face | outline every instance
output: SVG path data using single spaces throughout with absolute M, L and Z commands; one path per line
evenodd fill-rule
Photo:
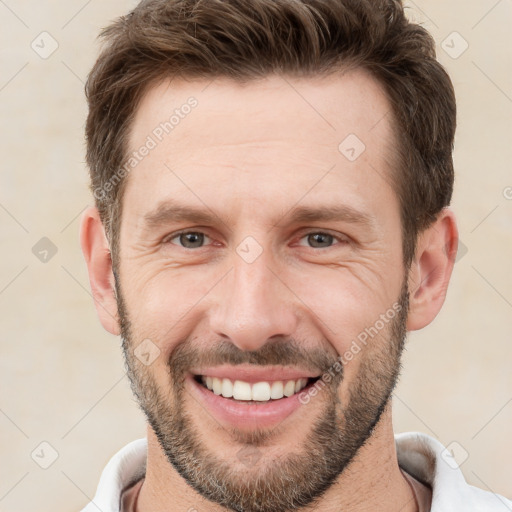
M 138 109 L 130 136 L 130 152 L 142 147 L 150 138 L 157 142 L 129 174 L 124 192 L 116 286 L 124 349 L 132 387 L 171 465 L 202 495 L 233 510 L 270 511 L 295 509 L 317 499 L 340 475 L 377 424 L 395 384 L 404 337 L 408 295 L 402 258 L 399 204 L 390 182 L 394 139 L 387 114 L 391 109 L 380 86 L 362 70 L 315 80 L 274 77 L 240 86 L 230 81 L 163 83 L 149 90 Z M 161 125 L 178 109 L 177 120 L 167 134 Z

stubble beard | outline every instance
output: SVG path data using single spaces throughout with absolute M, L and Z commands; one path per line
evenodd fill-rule
M 400 310 L 381 333 L 369 342 L 367 348 L 355 356 L 362 357 L 357 379 L 350 384 L 348 404 L 340 403 L 338 389 L 343 379 L 343 371 L 338 372 L 313 400 L 323 400 L 325 405 L 306 437 L 300 450 L 272 460 L 265 456 L 265 445 L 270 444 L 278 429 L 263 429 L 245 433 L 233 428 L 229 432 L 233 442 L 239 443 L 241 449 L 260 455 L 256 463 L 244 465 L 227 461 L 206 447 L 192 417 L 187 413 L 187 403 L 192 400 L 184 386 L 184 375 L 191 365 L 203 362 L 202 353 L 185 340 L 174 348 L 168 363 L 170 385 L 167 394 L 158 386 L 149 368 L 144 366 L 134 355 L 133 351 L 138 342 L 117 278 L 116 290 L 125 364 L 133 392 L 170 464 L 192 488 L 205 498 L 234 512 L 285 512 L 313 506 L 332 485 L 354 458 L 358 451 L 371 436 L 390 399 L 401 369 L 400 361 L 406 336 L 406 323 L 408 308 L 408 295 L 405 279 L 399 299 Z M 336 363 L 336 357 L 319 350 L 306 352 L 294 344 L 268 343 L 256 352 L 243 352 L 230 343 L 225 342 L 217 353 L 209 352 L 207 360 L 232 364 L 246 362 L 266 365 L 287 363 L 299 367 L 316 365 L 326 371 Z

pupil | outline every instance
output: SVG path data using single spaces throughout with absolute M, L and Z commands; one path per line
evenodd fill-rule
M 309 235 L 309 243 L 314 247 L 323 247 L 331 245 L 333 237 L 332 235 L 319 233 L 317 233 Z
M 200 233 L 185 233 L 180 236 L 180 243 L 185 247 L 189 248 L 200 247 L 202 244 L 204 239 L 204 235 Z

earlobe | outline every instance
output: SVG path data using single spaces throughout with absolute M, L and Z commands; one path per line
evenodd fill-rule
M 449 282 L 456 258 L 458 243 L 458 233 L 454 214 L 449 208 L 445 208 L 441 212 L 435 222 L 420 235 L 417 243 L 416 254 L 409 273 L 409 313 L 407 323 L 407 330 L 418 330 L 432 322 L 439 312 L 444 302 Z
M 97 208 L 89 206 L 82 215 L 80 230 L 80 242 L 83 254 L 87 265 L 90 284 L 95 305 L 99 318 L 104 328 L 115 336 L 120 334 L 117 306 L 114 285 L 114 278 L 112 270 L 112 264 L 109 246 Z

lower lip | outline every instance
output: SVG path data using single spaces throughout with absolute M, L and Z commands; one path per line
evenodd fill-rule
M 200 400 L 218 421 L 232 426 L 245 428 L 266 427 L 274 426 L 284 420 L 303 405 L 299 400 L 300 393 L 307 390 L 311 383 L 298 393 L 291 396 L 276 400 L 271 400 L 267 402 L 245 402 L 223 397 L 214 393 L 196 381 L 190 374 L 186 380 L 193 393 Z

